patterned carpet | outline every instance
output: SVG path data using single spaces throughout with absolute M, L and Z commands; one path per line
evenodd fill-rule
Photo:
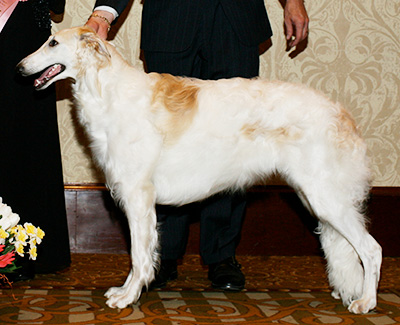
M 129 269 L 129 258 L 125 255 L 74 254 L 72 266 L 59 274 L 39 275 L 33 280 L 14 284 L 12 289 L 4 287 L 0 292 L 0 324 L 183 324 L 274 324 L 400 324 L 400 258 L 385 258 L 383 264 L 378 306 L 373 312 L 363 316 L 349 314 L 340 302 L 331 298 L 324 270 L 324 260 L 318 257 L 238 257 L 247 278 L 246 290 L 240 293 L 226 293 L 212 290 L 206 277 L 206 268 L 200 264 L 199 256 L 187 256 L 179 269 L 179 278 L 164 290 L 145 292 L 137 305 L 121 310 L 108 308 L 105 303 L 104 293 L 109 286 L 121 285 Z

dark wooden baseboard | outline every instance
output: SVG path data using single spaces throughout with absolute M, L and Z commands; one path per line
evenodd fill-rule
M 242 231 L 242 237 L 237 250 L 237 255 L 321 255 L 318 236 L 313 233 L 318 223 L 302 205 L 293 190 L 286 186 L 273 186 L 257 186 L 250 189 L 247 194 L 248 198 L 247 212 Z M 114 203 L 109 193 L 103 185 L 95 184 L 65 184 L 65 191 L 72 253 L 128 253 L 129 231 L 125 216 Z M 400 187 L 376 187 L 371 190 L 371 195 L 367 203 L 367 214 L 370 219 L 370 232 L 378 241 L 381 245 L 385 256 L 400 256 L 400 242 L 399 238 L 400 224 L 399 212 L 400 208 Z M 199 223 L 194 221 L 191 227 L 187 253 L 198 254 L 199 248 Z

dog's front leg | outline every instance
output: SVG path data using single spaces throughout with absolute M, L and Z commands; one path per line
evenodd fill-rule
M 158 242 L 158 236 L 156 226 L 157 223 L 155 209 L 155 194 L 152 184 L 147 184 L 130 191 L 129 195 L 122 195 L 122 203 L 127 216 L 130 229 L 131 243 L 131 250 L 132 268 L 126 280 L 125 284 L 121 287 L 110 288 L 106 294 L 108 307 L 116 308 L 114 307 L 123 308 L 132 303 L 136 303 L 140 297 L 143 287 L 149 285 L 154 278 L 154 269 L 158 262 L 157 248 Z

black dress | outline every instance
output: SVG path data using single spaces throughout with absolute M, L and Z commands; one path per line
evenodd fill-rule
M 30 0 L 26 2 L 19 2 L 13 13 L 0 34 L 0 189 L 0 196 L 7 205 L 11 206 L 13 212 L 18 213 L 21 219 L 20 223 L 29 222 L 43 229 L 46 233 L 42 243 L 38 247 L 38 254 L 37 261 L 33 263 L 36 273 L 48 273 L 60 270 L 70 265 L 70 255 L 68 229 L 66 215 L 61 159 L 57 120 L 55 91 L 54 87 L 41 91 L 35 91 L 33 85 L 34 78 L 25 78 L 18 75 L 14 68 L 20 60 L 40 47 L 50 35 L 49 2 L 45 0 Z M 64 5 L 61 1 L 54 10 L 61 11 Z

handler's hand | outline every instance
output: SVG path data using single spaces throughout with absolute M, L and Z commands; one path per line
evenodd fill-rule
M 286 0 L 286 4 L 284 10 L 284 19 L 286 31 L 286 38 L 290 47 L 296 46 L 308 36 L 308 30 L 309 18 L 307 14 L 306 10 L 304 6 L 303 0 Z
M 97 10 L 93 12 L 93 13 L 89 18 L 85 25 L 93 29 L 99 36 L 101 38 L 105 40 L 107 38 L 108 32 L 110 28 L 110 25 L 114 19 L 114 15 L 107 11 Z M 105 18 L 100 18 L 103 17 Z

